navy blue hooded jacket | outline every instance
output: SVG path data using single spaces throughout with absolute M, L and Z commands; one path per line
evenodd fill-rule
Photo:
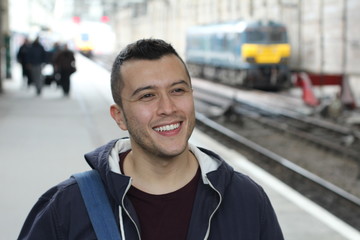
M 190 144 L 190 149 L 198 159 L 201 170 L 201 177 L 196 194 L 187 240 L 197 240 L 207 239 L 214 240 L 282 240 L 283 236 L 275 214 L 270 202 L 264 190 L 248 177 L 235 171 L 217 155 L 210 151 L 196 147 Z M 18 239 L 45 240 L 57 239 L 82 240 L 91 240 L 96 238 L 77 184 L 74 179 L 70 178 L 54 187 L 42 195 L 29 214 L 25 222 Z M 84 155 L 91 168 L 98 170 L 105 185 L 118 226 L 124 240 L 135 240 L 140 239 L 140 226 L 134 209 L 126 194 L 131 185 L 131 178 L 120 173 L 118 152 L 128 151 L 131 147 L 128 139 L 114 140 L 90 153 Z

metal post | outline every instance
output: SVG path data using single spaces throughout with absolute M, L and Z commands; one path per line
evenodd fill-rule
M 347 42 L 348 24 L 348 13 L 347 15 L 348 2 L 347 0 L 343 0 L 342 20 L 342 72 L 343 72 L 345 76 L 347 72 Z
M 3 32 L 4 16 L 3 18 L 5 12 L 4 5 L 4 0 L 0 0 L 0 93 L 4 92 L 3 91 L 3 83 L 2 85 L 3 79 L 3 71 L 2 67 L 3 63 L 3 39 L 4 37 Z
M 10 44 L 10 38 L 9 19 L 9 2 L 8 0 L 4 0 L 3 3 L 4 14 L 3 15 L 3 25 L 4 23 L 3 30 L 4 33 L 3 38 L 3 44 L 5 52 L 4 51 L 5 57 L 5 61 L 6 63 L 5 68 L 6 74 L 6 78 L 11 78 L 11 63 Z

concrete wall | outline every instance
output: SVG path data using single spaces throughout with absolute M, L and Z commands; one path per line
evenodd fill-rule
M 346 10 L 347 12 L 345 20 L 346 32 L 345 38 L 346 44 L 346 56 L 345 69 L 347 73 L 352 74 L 360 74 L 360 35 L 359 31 L 360 27 L 360 1 L 356 0 L 347 0 Z

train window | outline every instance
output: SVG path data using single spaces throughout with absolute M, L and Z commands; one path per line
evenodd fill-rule
M 251 28 L 246 30 L 245 34 L 246 34 L 245 38 L 247 43 L 283 43 L 287 41 L 287 39 L 286 32 L 284 28 L 273 28 L 267 27 L 265 28 L 255 28 L 257 29 Z
M 279 29 L 273 29 L 273 30 L 269 32 L 269 38 L 270 42 L 272 42 L 281 43 L 286 42 L 287 39 L 286 34 L 285 29 L 281 28 Z
M 209 37 L 208 35 L 203 35 L 201 36 L 201 40 L 200 49 L 203 50 L 208 50 L 210 48 Z
M 266 41 L 266 35 L 264 31 L 261 31 L 257 29 L 250 29 L 246 30 L 246 42 L 251 43 L 261 43 Z
M 223 49 L 227 49 L 228 45 L 228 36 L 225 34 L 222 40 L 221 47 Z
M 240 37 L 241 37 L 239 33 L 231 33 L 229 34 L 228 35 L 228 48 L 233 54 L 238 55 L 240 54 L 240 44 L 241 46 L 240 40 L 241 42 Z
M 211 49 L 215 51 L 221 51 L 223 49 L 224 41 L 224 35 L 220 33 L 212 35 L 211 36 Z

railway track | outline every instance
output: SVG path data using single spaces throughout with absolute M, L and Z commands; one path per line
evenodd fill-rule
M 268 113 L 245 110 L 240 110 L 240 107 L 235 108 L 229 108 L 217 117 L 210 114 L 212 118 L 207 117 L 209 109 L 221 108 L 219 105 L 213 105 L 208 102 L 197 99 L 198 109 L 205 111 L 197 113 L 198 126 L 205 132 L 210 134 L 220 141 L 238 151 L 252 161 L 292 187 L 354 227 L 360 230 L 360 207 L 358 169 L 359 165 L 349 156 L 345 157 L 337 150 L 329 150 L 331 146 L 321 144 L 321 148 L 318 147 L 319 143 L 315 143 L 313 139 L 304 138 L 300 131 L 289 134 L 289 128 L 283 126 L 280 127 L 275 124 L 282 125 L 279 121 L 272 119 L 269 122 L 258 116 L 266 114 L 267 118 L 274 118 Z M 349 169 L 352 170 L 352 174 L 345 174 Z M 338 165 L 344 165 L 339 169 Z
M 259 123 L 264 126 L 269 127 L 313 143 L 319 146 L 335 152 L 345 157 L 350 157 L 360 165 L 360 132 L 355 129 L 319 119 L 320 118 L 311 117 L 291 111 L 267 108 L 260 104 L 258 104 L 254 101 L 247 101 L 229 96 L 229 95 L 217 92 L 204 88 L 196 88 L 195 97 L 200 101 L 207 103 L 209 109 L 213 109 L 218 108 L 217 112 L 213 110 L 208 115 L 218 116 L 234 114 L 238 117 L 250 119 Z
M 258 111 L 252 106 L 241 104 L 237 107 L 233 107 L 233 111 L 238 114 L 259 122 L 264 125 L 293 135 L 308 141 L 335 152 L 343 156 L 352 158 L 360 164 L 360 138 L 359 133 L 350 129 L 334 124 L 328 122 L 320 121 L 315 118 L 311 118 L 303 116 L 297 116 L 289 114 L 275 114 L 270 111 L 265 112 L 261 109 L 260 114 L 253 114 Z

